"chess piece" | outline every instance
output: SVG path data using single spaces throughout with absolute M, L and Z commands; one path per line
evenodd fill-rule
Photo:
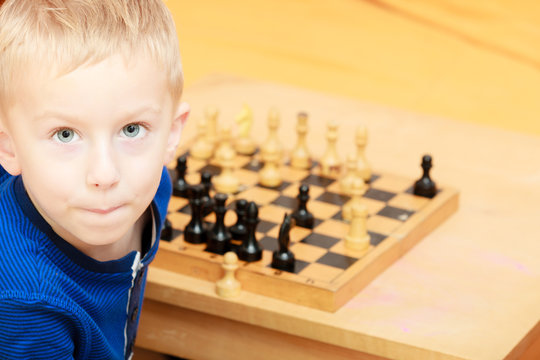
M 294 224 L 294 220 L 291 215 L 285 214 L 284 219 L 280 227 L 279 236 L 278 234 L 279 249 L 273 252 L 272 262 L 271 266 L 276 269 L 290 272 L 294 272 L 295 264 L 295 257 L 293 253 L 289 250 L 290 238 L 290 231 Z
M 166 241 L 171 241 L 173 238 L 173 229 L 172 224 L 168 218 L 166 218 L 164 224 L 163 228 L 160 235 L 160 239 Z
M 368 249 L 370 245 L 370 236 L 367 230 L 367 223 L 368 211 L 365 205 L 360 203 L 352 206 L 352 218 L 350 224 L 349 232 L 345 238 L 345 247 L 352 250 L 359 251 L 364 251 Z
M 238 250 L 238 255 L 239 259 L 245 261 L 250 262 L 259 261 L 262 257 L 262 250 L 256 238 L 256 227 L 259 222 L 258 213 L 258 207 L 252 200 L 248 205 L 247 210 L 246 223 L 247 231 L 247 235 Z
M 218 140 L 217 133 L 217 118 L 219 113 L 217 109 L 213 107 L 209 107 L 205 109 L 206 129 L 206 142 L 212 146 L 212 150 L 215 149 Z
M 238 240 L 244 240 L 247 236 L 246 217 L 246 213 L 248 202 L 244 199 L 240 199 L 235 202 L 235 210 L 237 217 L 237 222 L 232 226 L 231 226 L 229 230 L 231 234 L 233 239 Z
M 302 184 L 299 188 L 299 193 L 297 197 L 298 201 L 298 205 L 296 210 L 292 213 L 292 217 L 295 219 L 296 225 L 306 228 L 312 229 L 314 225 L 314 218 L 313 214 L 308 211 L 307 206 L 307 202 L 309 199 L 309 185 Z
M 198 184 L 190 187 L 189 190 L 189 201 L 191 209 L 191 219 L 184 231 L 184 240 L 187 242 L 196 244 L 205 243 L 207 239 L 207 230 L 204 224 L 202 216 L 202 202 L 201 198 L 203 193 L 202 185 Z
M 185 180 L 185 176 L 187 168 L 187 160 L 186 156 L 182 156 L 177 159 L 176 168 L 176 172 L 177 178 L 174 183 L 173 188 L 173 195 L 179 197 L 188 198 L 188 190 L 189 186 Z
M 225 127 L 220 130 L 220 141 L 215 151 L 214 156 L 219 164 L 221 158 L 226 158 L 231 155 L 228 153 L 231 153 L 233 158 L 236 156 L 236 151 L 232 144 L 231 131 L 230 127 Z
M 224 298 L 232 298 L 236 297 L 240 295 L 241 287 L 241 283 L 235 278 L 234 274 L 238 267 L 238 259 L 237 255 L 233 252 L 227 252 L 223 258 L 224 262 L 222 266 L 224 273 L 224 277 L 216 282 L 216 293 L 220 296 Z
M 237 192 L 240 185 L 239 180 L 235 173 L 235 150 L 231 147 L 220 153 L 220 157 L 218 158 L 221 168 L 221 173 L 214 178 L 214 187 L 217 192 L 228 194 L 233 194 Z
M 205 217 L 214 211 L 214 202 L 210 195 L 210 191 L 212 187 L 212 174 L 208 171 L 203 171 L 200 175 L 200 183 L 203 188 L 203 193 L 201 198 L 202 204 L 202 216 Z
M 312 163 L 307 145 L 306 138 L 307 133 L 308 129 L 307 124 L 307 120 L 308 118 L 306 113 L 302 112 L 297 115 L 297 125 L 296 129 L 297 133 L 297 143 L 294 149 L 291 154 L 291 166 L 296 168 L 303 169 L 309 169 Z
M 350 154 L 347 159 L 347 170 L 345 175 L 340 181 L 340 185 L 341 191 L 345 194 L 350 194 L 354 180 L 359 177 L 357 170 L 357 161 L 355 155 Z
M 357 173 L 361 176 L 366 183 L 369 183 L 371 179 L 371 174 L 372 174 L 370 166 L 366 158 L 365 153 L 365 149 L 367 142 L 367 130 L 365 126 L 361 126 L 357 128 L 355 140 L 356 145 L 357 149 L 356 159 L 357 163 L 356 168 Z
M 215 207 L 214 210 L 216 217 L 213 227 L 209 230 L 207 240 L 207 246 L 206 251 L 222 255 L 229 251 L 230 247 L 231 234 L 224 224 L 224 220 L 227 209 L 225 205 L 228 197 L 226 194 L 219 193 L 214 196 Z
M 203 119 L 197 122 L 197 137 L 194 143 L 189 150 L 190 156 L 196 159 L 205 160 L 209 159 L 213 155 L 214 144 L 210 143 L 206 132 L 207 128 L 207 122 Z
M 321 174 L 326 176 L 331 175 L 335 175 L 339 174 L 340 165 L 340 160 L 337 151 L 338 124 L 333 120 L 327 124 L 327 148 L 325 153 L 320 161 L 321 170 Z
M 271 109 L 269 114 L 268 121 L 268 128 L 269 130 L 267 138 L 261 147 L 261 156 L 264 160 L 266 154 L 268 153 L 277 154 L 277 158 L 281 160 L 283 149 L 278 135 L 279 121 L 280 123 L 279 115 L 276 109 Z
M 278 187 L 282 182 L 281 174 L 279 168 L 280 159 L 276 148 L 273 148 L 273 150 L 267 149 L 267 152 L 263 156 L 263 160 L 264 164 L 262 168 L 259 173 L 259 183 L 263 186 L 273 188 Z
M 424 155 L 422 161 L 421 165 L 423 170 L 423 174 L 421 178 L 414 184 L 413 194 L 429 198 L 433 198 L 437 192 L 437 188 L 435 182 L 431 179 L 430 174 L 430 170 L 432 167 L 432 157 L 429 155 Z
M 250 136 L 250 132 L 253 122 L 253 114 L 251 108 L 246 105 L 244 105 L 241 112 L 236 118 L 236 122 L 239 126 L 238 139 L 236 140 L 235 147 L 236 151 L 240 154 L 249 156 L 254 154 L 256 150 L 256 146 L 254 142 Z
M 361 200 L 362 196 L 366 193 L 367 188 L 362 178 L 355 178 L 352 184 L 352 187 L 350 192 L 351 198 L 342 208 L 342 219 L 350 221 L 352 218 L 352 208 L 355 206 L 362 206 L 363 204 Z

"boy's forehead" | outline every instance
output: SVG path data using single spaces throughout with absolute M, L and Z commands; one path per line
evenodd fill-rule
M 61 65 L 47 66 L 40 64 L 32 64 L 26 67 L 22 74 L 14 84 L 12 105 L 18 103 L 22 106 L 27 106 L 26 102 L 36 98 L 48 100 L 49 104 L 42 100 L 41 105 L 60 106 L 66 109 L 75 109 L 79 105 L 86 105 L 91 104 L 95 97 L 99 97 L 105 93 L 118 97 L 122 96 L 122 100 L 118 105 L 122 105 L 126 112 L 135 111 L 143 105 L 150 111 L 158 111 L 165 101 L 164 97 L 171 98 L 165 76 L 157 63 L 151 59 L 140 57 L 135 60 L 127 60 L 122 56 L 116 55 L 95 63 L 84 64 L 76 68 L 65 70 Z M 140 104 L 141 100 L 148 98 L 147 104 Z M 131 99 L 131 95 L 136 97 Z

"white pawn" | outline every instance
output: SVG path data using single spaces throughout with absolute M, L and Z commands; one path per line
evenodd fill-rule
M 309 152 L 306 141 L 306 137 L 308 129 L 307 122 L 307 114 L 302 112 L 298 114 L 297 121 L 297 144 L 293 151 L 291 155 L 291 166 L 296 168 L 303 169 L 309 169 L 311 166 L 311 160 Z
M 219 113 L 217 109 L 213 107 L 209 107 L 205 109 L 206 127 L 206 141 L 214 148 L 218 140 L 217 137 L 217 118 Z
M 236 157 L 236 152 L 232 144 L 231 131 L 230 127 L 225 127 L 220 130 L 220 137 L 219 146 L 217 147 L 214 155 L 217 160 L 224 158 L 229 158 L 229 153 L 233 153 L 232 158 Z
M 357 152 L 356 156 L 357 166 L 356 164 L 358 174 L 363 178 L 365 182 L 369 182 L 371 179 L 371 169 L 365 155 L 365 150 L 367 142 L 367 130 L 365 126 L 361 126 L 357 128 L 355 141 L 357 148 Z
M 339 157 L 337 153 L 337 140 L 338 134 L 337 132 L 338 124 L 333 120 L 328 123 L 327 128 L 328 129 L 326 137 L 327 139 L 327 148 L 325 153 L 321 159 L 321 175 L 327 175 L 338 174 L 340 166 L 340 161 Z
M 212 156 L 213 150 L 213 145 L 207 141 L 206 133 L 207 125 L 206 121 L 202 118 L 197 124 L 197 138 L 194 144 L 190 147 L 189 152 L 191 157 L 202 160 L 207 160 Z
M 367 230 L 367 222 L 368 212 L 367 207 L 363 204 L 355 204 L 352 208 L 352 217 L 348 234 L 345 238 L 345 248 L 358 251 L 364 251 L 368 249 L 370 245 L 370 236 Z
M 359 177 L 357 170 L 357 163 L 356 158 L 351 153 L 347 159 L 347 171 L 345 175 L 340 182 L 341 191 L 345 194 L 350 194 L 353 184 L 354 180 Z
M 264 164 L 263 168 L 259 171 L 259 182 L 262 186 L 273 188 L 277 187 L 282 184 L 281 174 L 279 169 L 279 165 L 280 161 L 278 153 L 276 149 L 273 150 L 269 149 L 270 152 L 265 153 L 263 159 Z
M 278 159 L 281 159 L 282 155 L 282 145 L 279 138 L 278 133 L 278 129 L 280 121 L 278 113 L 276 109 L 271 109 L 269 114 L 268 121 L 268 126 L 269 132 L 267 138 L 261 147 L 261 155 L 264 160 L 264 158 L 266 153 L 277 153 Z
M 235 151 L 231 146 L 230 148 L 226 148 L 222 151 L 217 159 L 218 162 L 221 167 L 221 173 L 214 177 L 213 183 L 215 188 L 217 192 L 222 193 L 229 194 L 233 194 L 237 192 L 240 186 L 240 182 L 238 178 L 235 174 Z
M 355 206 L 362 206 L 364 205 L 361 200 L 362 196 L 366 193 L 367 188 L 362 178 L 355 178 L 352 184 L 352 187 L 350 192 L 351 198 L 342 208 L 342 219 L 350 221 L 352 218 L 352 208 Z
M 224 277 L 216 282 L 216 293 L 220 296 L 226 298 L 231 298 L 239 296 L 241 288 L 241 283 L 235 278 L 234 274 L 238 267 L 238 258 L 235 252 L 229 251 L 224 256 L 224 262 L 222 266 L 225 274 Z

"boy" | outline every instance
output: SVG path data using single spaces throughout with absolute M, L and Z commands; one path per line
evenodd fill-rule
M 147 268 L 156 253 L 171 191 L 171 184 L 164 166 L 173 159 L 182 128 L 189 111 L 187 104 L 181 103 L 182 75 L 176 33 L 172 18 L 161 0 L 5 0 L 0 11 L 0 193 L 0 359 L 125 359 L 131 357 L 143 296 Z

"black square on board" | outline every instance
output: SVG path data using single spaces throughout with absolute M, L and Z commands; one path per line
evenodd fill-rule
M 296 209 L 296 208 L 298 204 L 298 200 L 295 198 L 287 197 L 289 196 L 280 195 L 278 198 L 273 201 L 272 200 L 272 204 L 278 205 L 287 208 L 292 209 Z
M 189 215 L 191 215 L 191 208 L 190 204 L 188 204 L 184 206 L 177 211 L 178 212 L 183 213 Z
M 376 174 L 372 174 L 370 180 L 369 178 L 369 183 L 373 183 L 374 182 L 379 178 L 380 178 L 380 175 Z
M 349 196 L 327 191 L 323 192 L 320 196 L 316 198 L 316 200 L 328 203 L 339 206 L 343 206 L 350 198 Z
M 265 233 L 269 231 L 274 227 L 277 226 L 277 223 L 270 222 L 265 220 L 260 220 L 256 228 L 256 231 L 261 233 Z
M 364 195 L 364 197 L 384 202 L 387 202 L 393 198 L 396 194 L 382 190 L 377 189 L 373 188 L 369 188 Z
M 327 249 L 331 248 L 333 246 L 340 241 L 340 239 L 324 235 L 315 232 L 310 234 L 302 240 L 300 242 L 316 246 Z
M 212 176 L 215 176 L 220 174 L 221 172 L 221 167 L 214 165 L 208 164 L 206 165 L 200 169 L 199 168 L 199 173 L 208 172 L 212 174 Z
M 279 248 L 278 240 L 276 238 L 268 236 L 264 236 L 260 241 L 259 239 L 259 245 L 264 249 L 270 251 L 277 251 Z
M 406 221 L 413 213 L 414 215 L 414 211 L 407 210 L 395 207 L 389 206 L 385 206 L 384 208 L 380 210 L 377 214 L 383 216 L 402 221 Z
M 375 232 L 368 231 L 368 233 L 370 236 L 370 244 L 374 246 L 376 246 L 380 244 L 383 240 L 387 238 L 387 235 L 380 234 Z
M 350 257 L 332 252 L 328 252 L 316 261 L 319 263 L 338 268 L 346 269 L 355 263 L 359 259 L 352 257 Z
M 330 185 L 335 181 L 334 179 L 318 175 L 312 174 L 310 174 L 302 180 L 301 181 L 302 184 L 313 185 L 319 186 L 322 187 L 326 187 Z

